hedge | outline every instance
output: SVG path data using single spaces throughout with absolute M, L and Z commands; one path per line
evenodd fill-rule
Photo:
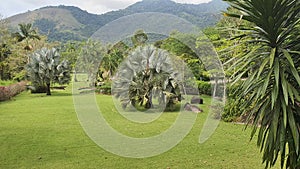
M 197 81 L 196 84 L 197 82 L 198 90 L 199 90 L 199 94 L 202 94 L 211 96 L 212 94 L 212 86 L 210 82 L 204 81 Z
M 0 86 L 0 101 L 4 101 L 8 100 L 17 95 L 26 90 L 26 88 L 27 82 L 23 82 L 25 81 L 21 82 L 7 86 Z

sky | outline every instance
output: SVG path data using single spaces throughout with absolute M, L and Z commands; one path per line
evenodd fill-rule
M 97 14 L 101 14 L 114 10 L 123 9 L 141 0 L 0 0 L 1 1 L 0 6 L 0 15 L 5 18 L 13 15 L 26 12 L 30 10 L 34 10 L 45 6 L 54 6 L 61 5 L 72 6 L 76 6 L 91 13 Z M 179 3 L 187 3 L 196 4 L 205 3 L 210 1 L 212 0 L 172 0 Z

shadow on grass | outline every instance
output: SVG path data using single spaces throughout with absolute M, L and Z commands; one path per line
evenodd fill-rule
M 51 94 L 51 96 L 72 96 L 72 93 L 63 91 L 52 91 Z

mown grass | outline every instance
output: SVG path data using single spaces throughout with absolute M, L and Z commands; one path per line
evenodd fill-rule
M 257 147 L 255 141 L 249 142 L 250 130 L 243 131 L 244 126 L 235 124 L 221 122 L 216 131 L 208 141 L 203 144 L 199 144 L 198 140 L 201 129 L 206 118 L 209 105 L 209 97 L 205 97 L 205 104 L 200 108 L 204 109 L 204 113 L 198 115 L 195 125 L 191 131 L 184 140 L 171 150 L 158 156 L 141 159 L 125 158 L 110 153 L 97 146 L 84 132 L 78 120 L 73 106 L 73 102 L 70 87 L 65 91 L 53 91 L 52 96 L 46 96 L 43 94 L 37 94 L 33 95 L 28 92 L 23 93 L 10 101 L 0 103 L 0 168 L 101 168 L 110 169 L 127 168 L 164 169 L 169 168 L 174 169 L 191 168 L 213 168 L 217 169 L 224 168 L 244 168 L 248 169 L 259 168 L 265 168 L 261 163 L 261 156 Z M 102 113 L 107 120 L 114 128 L 127 135 L 137 137 L 143 137 L 155 135 L 167 129 L 172 123 L 177 116 L 177 113 L 163 113 L 161 117 L 156 121 L 149 124 L 138 124 L 129 122 L 119 115 L 113 107 L 113 103 L 110 96 L 105 96 L 97 95 L 97 100 Z

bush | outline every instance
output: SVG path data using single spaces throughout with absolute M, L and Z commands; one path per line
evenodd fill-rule
M 197 82 L 199 93 L 202 94 L 203 94 L 211 96 L 212 94 L 212 87 L 210 83 L 211 82 L 201 81 L 197 81 L 196 84 Z
M 105 82 L 104 85 L 97 87 L 96 92 L 102 94 L 111 95 L 111 82 Z
M 45 86 L 31 86 L 31 88 L 30 89 L 32 94 L 36 94 L 45 93 L 47 92 L 47 87 Z
M 7 86 L 0 86 L 0 101 L 4 101 L 8 100 L 17 95 L 26 90 L 26 84 L 28 83 L 24 82 L 21 82 Z
M 229 84 L 228 83 L 226 90 L 227 88 L 227 99 L 225 107 L 224 106 L 224 111 L 222 115 L 222 120 L 226 122 L 234 122 L 238 121 L 239 117 L 241 117 L 242 113 L 245 110 L 241 110 L 240 105 L 244 103 L 246 98 L 239 98 L 234 95 L 234 91 L 238 89 L 239 84 L 234 85 L 232 86 Z

